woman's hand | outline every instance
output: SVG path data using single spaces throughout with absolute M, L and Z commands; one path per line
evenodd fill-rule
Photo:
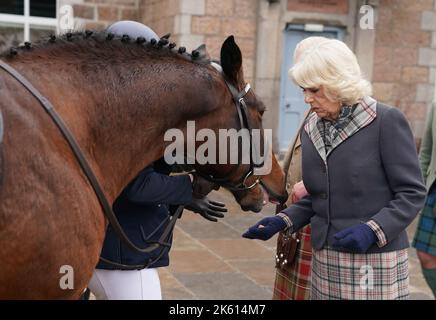
M 268 240 L 277 233 L 283 230 L 288 226 L 282 217 L 275 215 L 277 216 L 272 216 L 264 218 L 251 227 L 242 235 L 244 238 L 253 239 Z
M 304 185 L 303 181 L 299 181 L 294 185 L 292 189 L 291 194 L 292 203 L 294 203 L 298 201 L 305 196 L 309 194 L 308 193 Z
M 335 241 L 332 245 L 336 248 L 344 248 L 349 250 L 355 253 L 366 253 L 371 246 L 378 241 L 378 239 L 374 231 L 366 224 L 362 224 L 356 225 L 343 230 L 335 234 L 334 237 Z

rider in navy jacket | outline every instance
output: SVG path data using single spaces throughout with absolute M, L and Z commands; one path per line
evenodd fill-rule
M 113 204 L 113 210 L 127 236 L 139 247 L 146 247 L 147 242 L 159 240 L 170 214 L 173 214 L 178 205 L 186 205 L 192 202 L 192 185 L 191 178 L 187 175 L 169 176 L 170 166 L 165 167 L 160 161 L 158 168 L 156 164 L 147 167 L 140 172 L 135 179 L 128 184 Z M 101 254 L 102 257 L 120 264 L 131 265 L 145 265 L 150 259 L 155 260 L 161 251 L 160 247 L 149 253 L 139 253 L 132 250 L 125 245 L 115 233 L 111 225 L 109 225 Z M 167 266 L 169 262 L 168 249 L 165 254 L 154 263 L 147 267 L 152 268 Z M 124 269 L 113 265 L 100 261 L 96 269 Z

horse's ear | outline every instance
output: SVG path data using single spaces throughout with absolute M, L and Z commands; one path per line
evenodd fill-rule
M 202 59 L 206 60 L 210 60 L 210 57 L 206 49 L 206 45 L 204 43 L 194 50 L 195 51 L 199 52 L 199 58 Z
M 238 46 L 235 42 L 233 36 L 229 36 L 224 42 L 221 48 L 221 52 L 220 56 L 221 60 L 221 65 L 223 69 L 224 74 L 232 81 L 237 85 L 242 79 L 242 55 L 240 50 Z

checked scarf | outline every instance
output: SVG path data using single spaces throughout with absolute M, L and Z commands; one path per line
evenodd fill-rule
M 355 105 L 342 107 L 339 115 L 337 121 L 333 122 L 320 118 L 315 112 L 311 114 L 306 121 L 304 128 L 324 162 L 326 162 L 327 156 L 339 145 L 345 140 L 364 127 L 370 124 L 376 117 L 376 107 L 377 101 L 370 97 L 365 97 Z

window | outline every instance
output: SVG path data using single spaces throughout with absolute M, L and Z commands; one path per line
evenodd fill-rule
M 15 0 L 4 0 L 0 5 L 0 12 L 3 13 L 11 14 L 22 15 L 24 14 L 24 8 L 23 1 Z
M 30 16 L 34 16 L 52 18 L 56 18 L 56 0 L 42 0 L 34 1 L 36 0 L 31 0 L 30 3 Z
M 25 15 L 25 9 L 29 9 L 29 16 L 38 17 L 56 18 L 56 0 L 28 0 L 30 1 L 22 0 L 2 0 L 0 4 L 0 13 L 5 14 L 21 15 Z
M 0 0 L 0 52 L 11 46 L 15 46 L 25 41 L 34 41 L 45 34 L 54 33 L 57 27 L 56 12 L 57 4 L 57 0 Z

